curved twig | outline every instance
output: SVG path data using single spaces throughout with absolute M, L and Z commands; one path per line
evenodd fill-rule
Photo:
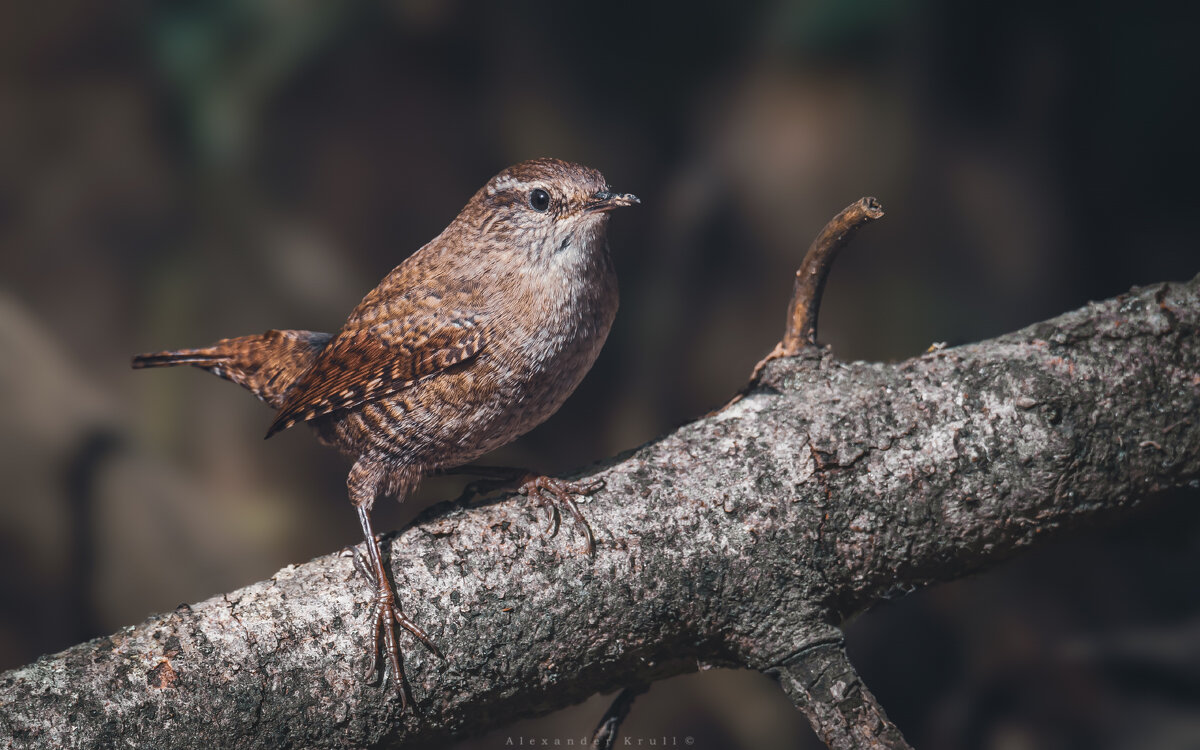
M 883 208 L 875 197 L 864 197 L 844 209 L 828 222 L 812 243 L 797 271 L 784 336 L 778 347 L 779 356 L 794 356 L 804 347 L 816 344 L 818 314 L 825 283 L 835 257 L 860 227 L 884 216 Z
M 825 284 L 833 262 L 840 250 L 847 245 L 855 232 L 861 227 L 884 216 L 883 208 L 875 197 L 864 197 L 848 206 L 831 219 L 814 239 L 804 257 L 796 274 L 783 337 L 773 350 L 755 365 L 746 388 L 739 392 L 724 408 L 733 405 L 758 384 L 762 371 L 766 364 L 780 357 L 796 356 L 805 348 L 816 344 L 818 314 Z

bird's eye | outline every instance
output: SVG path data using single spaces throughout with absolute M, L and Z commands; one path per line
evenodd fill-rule
M 536 188 L 529 193 L 529 203 L 530 207 L 539 212 L 544 212 L 548 210 L 550 203 L 550 194 L 545 190 L 540 188 Z

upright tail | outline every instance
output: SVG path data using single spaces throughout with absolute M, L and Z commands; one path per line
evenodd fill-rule
M 190 365 L 200 368 L 245 387 L 276 410 L 281 406 L 288 390 L 305 371 L 309 369 L 332 336 L 325 333 L 289 330 L 271 330 L 263 334 L 221 340 L 209 347 L 142 354 L 134 357 L 131 363 L 134 369 L 183 365 Z

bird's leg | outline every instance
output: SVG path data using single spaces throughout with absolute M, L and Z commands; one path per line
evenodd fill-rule
M 448 467 L 435 469 L 432 473 L 440 475 L 465 475 L 479 477 L 494 481 L 503 481 L 511 483 L 528 474 L 527 470 L 514 467 L 469 464 L 460 466 Z
M 374 676 L 378 659 L 382 652 L 387 660 L 386 667 L 391 670 L 395 684 L 401 693 L 402 709 L 407 707 L 408 691 L 393 624 L 398 623 L 427 646 L 434 654 L 440 657 L 441 653 L 421 628 L 405 616 L 397 602 L 397 598 L 387 577 L 379 544 L 372 530 L 369 511 L 364 507 L 358 506 L 358 515 L 365 537 L 370 569 L 376 588 L 376 597 L 372 609 L 373 635 L 373 648 L 371 665 L 368 675 L 368 680 Z
M 407 706 L 407 687 L 402 668 L 394 630 L 391 624 L 391 612 L 395 607 L 395 596 L 387 579 L 378 542 L 372 530 L 369 513 L 366 508 L 358 507 L 358 516 L 364 533 L 370 565 L 368 569 L 358 568 L 369 575 L 376 588 L 376 595 L 372 605 L 370 618 L 373 626 L 372 656 L 367 676 L 368 682 L 374 677 L 381 652 L 381 633 L 384 641 L 382 653 L 388 661 L 385 670 L 390 666 L 394 681 L 401 693 L 402 706 Z M 356 555 L 356 563 L 362 560 Z
M 434 469 L 430 474 L 440 476 L 459 475 L 477 477 L 479 478 L 467 484 L 464 489 L 464 498 L 481 498 L 501 489 L 514 488 L 519 484 L 523 477 L 531 476 L 527 470 L 512 467 L 471 465 L 459 466 Z

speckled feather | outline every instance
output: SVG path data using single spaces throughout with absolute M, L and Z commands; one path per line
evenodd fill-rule
M 292 387 L 267 433 L 268 437 L 301 421 L 306 421 L 387 397 L 424 378 L 474 357 L 484 347 L 485 337 L 474 318 L 451 315 L 448 319 L 437 311 L 431 311 L 428 315 L 414 319 L 392 320 L 362 329 L 345 330 L 321 352 L 313 366 Z

